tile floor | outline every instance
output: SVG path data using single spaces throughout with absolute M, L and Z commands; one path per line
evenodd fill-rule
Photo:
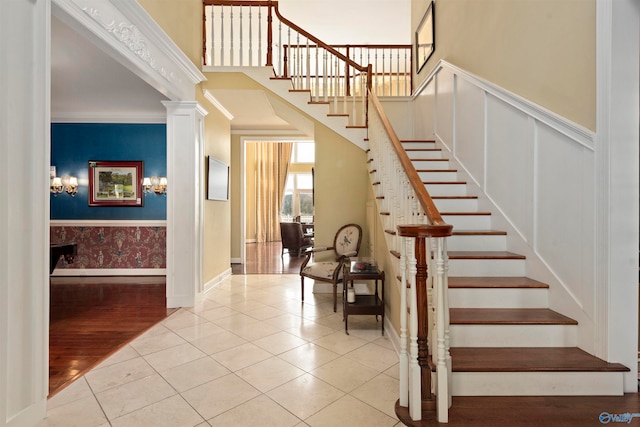
M 355 316 L 349 319 L 349 336 L 344 333 L 340 303 L 337 314 L 333 312 L 331 295 L 306 293 L 304 305 L 300 301 L 300 284 L 298 275 L 233 275 L 208 293 L 202 303 L 193 308 L 181 309 L 136 339 L 48 401 L 47 417 L 38 426 L 91 427 L 199 426 L 402 426 L 393 413 L 398 391 L 398 359 L 390 341 L 381 335 L 380 325 L 373 316 Z

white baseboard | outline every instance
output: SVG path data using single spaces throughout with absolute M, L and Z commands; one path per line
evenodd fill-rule
M 230 268 L 223 272 L 206 282 L 203 287 L 203 291 L 202 296 L 222 283 L 226 278 L 230 277 L 232 273 L 232 269 Z
M 241 264 L 242 262 L 241 258 L 231 258 L 230 261 L 231 264 Z

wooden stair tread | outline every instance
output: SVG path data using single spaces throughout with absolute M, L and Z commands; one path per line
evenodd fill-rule
M 449 251 L 448 254 L 449 259 L 525 259 L 526 257 L 522 255 L 507 251 Z
M 452 371 L 457 372 L 592 372 L 626 372 L 630 369 L 619 363 L 608 363 L 576 347 L 452 347 L 450 351 L 452 362 Z
M 576 325 L 577 321 L 547 308 L 489 308 L 485 309 L 481 308 L 450 308 L 450 324 L 475 324 L 510 325 L 514 324 L 523 325 Z
M 413 139 L 401 139 L 400 142 L 403 143 L 419 142 L 428 143 L 435 143 L 435 140 L 431 139 L 432 140 Z
M 448 279 L 449 288 L 541 288 L 548 289 L 550 285 L 525 277 L 458 277 L 450 276 Z
M 456 231 L 454 227 L 454 229 L 452 233 L 454 235 L 462 236 L 479 235 L 507 235 L 507 231 L 493 230 L 462 230 Z
M 431 151 L 442 151 L 442 149 L 438 148 L 406 148 L 405 151 L 409 155 L 410 152 L 414 152 Z M 417 160 L 426 160 L 424 159 L 414 159 Z
M 458 196 L 431 196 L 431 198 L 435 200 L 438 199 L 448 200 L 449 199 L 478 199 L 478 196 L 468 195 L 462 195 Z
M 438 172 L 447 173 L 456 172 L 459 170 L 455 169 L 417 169 L 416 172 L 426 172 L 431 173 Z
M 490 216 L 491 212 L 485 211 L 479 212 L 481 211 L 462 211 L 460 212 L 440 212 L 441 216 L 447 215 L 450 216 L 475 216 L 473 215 L 480 216 Z
M 468 183 L 465 181 L 423 181 L 424 186 L 425 185 L 465 185 Z

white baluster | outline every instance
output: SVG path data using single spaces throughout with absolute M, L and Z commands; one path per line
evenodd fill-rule
M 297 33 L 296 42 L 296 46 L 295 50 L 296 54 L 295 69 L 295 74 L 297 83 L 296 85 L 296 89 L 302 89 L 302 84 L 303 84 L 301 76 L 302 76 L 301 69 L 301 65 L 302 65 L 301 61 L 300 40 L 300 33 Z
M 329 90 L 328 86 L 330 82 L 328 75 L 328 70 L 329 66 L 328 61 L 328 56 L 327 58 L 328 53 L 326 49 L 323 48 L 323 84 L 324 102 L 328 102 L 328 94 Z
M 409 403 L 409 364 L 407 350 L 407 296 L 407 274 L 406 251 L 406 244 L 401 244 L 401 249 L 400 264 L 401 276 L 400 295 L 401 299 L 400 306 L 400 350 L 399 363 L 400 387 L 399 404 L 403 407 L 407 407 Z M 403 243 L 407 240 L 403 238 Z
M 400 72 L 400 48 L 398 48 L 397 50 L 396 77 L 396 96 L 401 96 L 400 91 L 400 79 L 401 81 Z
M 282 45 L 282 23 L 280 20 L 278 23 L 278 74 L 276 74 L 280 77 L 283 75 L 284 71 L 284 63 L 283 65 L 284 60 L 283 57 L 284 53 L 284 49 Z
M 209 57 L 209 63 L 211 66 L 215 66 L 215 51 L 214 53 L 215 45 L 215 6 L 212 6 L 211 9 L 211 40 L 210 49 L 207 50 Z
M 444 238 L 437 238 L 436 261 L 436 280 L 438 289 L 437 296 L 437 350 L 438 358 L 436 367 L 437 379 L 437 413 L 438 421 L 444 423 L 448 422 L 449 393 L 448 388 L 448 378 L 449 376 L 446 362 L 445 339 L 445 326 L 446 322 L 445 315 L 444 262 Z
M 233 27 L 234 29 L 233 10 L 233 5 L 231 5 L 230 8 L 230 47 L 229 51 L 230 65 L 233 66 L 234 64 L 234 53 L 233 49 L 234 39 L 234 34 Z
M 220 49 L 220 65 L 223 66 L 225 65 L 224 56 L 224 6 L 221 6 L 221 13 L 220 18 L 221 16 L 220 34 L 221 38 Z
M 249 46 L 248 50 L 248 54 L 249 66 L 253 66 L 253 49 L 252 36 L 253 32 L 252 19 L 252 11 L 253 7 L 249 6 L 249 21 L 248 40 Z
M 239 40 L 239 50 L 240 62 L 240 66 L 244 66 L 244 60 L 243 62 L 244 57 L 243 44 L 243 6 L 240 6 L 239 17 L 239 27 L 240 25 L 239 31 L 240 35 Z
M 287 77 L 291 78 L 292 77 L 291 72 L 292 74 L 292 60 L 291 56 L 293 51 L 291 48 L 291 27 L 287 27 Z M 290 81 L 293 83 L 293 80 Z
M 421 369 L 418 363 L 418 315 L 417 311 L 416 276 L 417 271 L 414 244 L 414 239 L 408 239 L 408 253 L 409 269 L 410 291 L 410 326 L 409 330 L 410 334 L 410 349 L 409 370 L 410 374 L 409 385 L 409 411 L 411 419 L 416 421 L 421 419 L 422 408 L 421 407 Z
M 319 46 L 315 45 L 315 90 L 316 88 L 315 97 L 315 102 L 319 102 L 320 92 L 320 86 L 319 65 Z
M 262 64 L 263 59 L 262 54 L 262 8 L 258 6 L 258 60 L 258 65 Z
M 311 90 L 311 62 L 310 49 L 309 40 L 310 39 L 306 38 L 306 64 L 305 68 L 306 68 L 305 72 L 306 78 L 306 89 Z
M 410 94 L 410 80 L 408 77 L 410 71 L 409 68 L 410 66 L 408 56 L 408 51 L 409 50 L 405 49 L 404 71 L 404 92 L 405 96 L 411 95 Z

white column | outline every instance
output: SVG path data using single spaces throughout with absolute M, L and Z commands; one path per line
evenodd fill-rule
M 167 207 L 167 307 L 192 307 L 203 288 L 202 277 L 202 254 L 204 178 L 204 118 L 207 113 L 196 101 L 163 102 L 167 110 L 167 176 L 168 180 Z
M 638 267 L 639 165 L 639 122 L 638 117 L 640 69 L 639 64 L 640 38 L 640 10 L 635 0 L 599 0 L 596 4 L 597 90 L 596 179 L 596 282 L 598 286 L 596 298 L 597 329 L 596 344 L 597 355 L 609 361 L 620 362 L 631 369 L 624 376 L 624 392 L 637 392 L 638 283 L 637 272 Z
M 48 172 L 50 160 L 50 21 L 51 9 L 49 0 L 14 0 L 0 2 L 0 108 L 0 221 L 0 426 L 33 426 L 45 416 L 48 389 L 49 267 L 49 185 Z

